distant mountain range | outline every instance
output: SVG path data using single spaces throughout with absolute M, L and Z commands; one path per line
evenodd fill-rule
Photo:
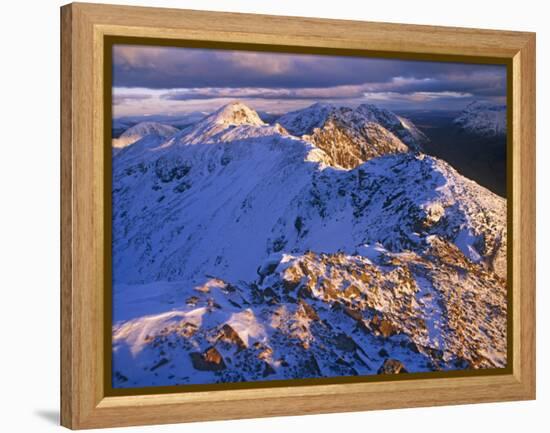
M 113 386 L 124 387 L 380 374 L 506 366 L 506 200 L 460 174 L 443 160 L 423 153 L 430 140 L 411 120 L 368 104 L 352 109 L 319 104 L 278 117 L 271 123 L 243 103 L 231 103 L 176 131 L 172 124 L 152 123 L 133 125 L 114 142 L 113 161 Z
M 502 136 L 506 135 L 507 126 L 506 115 L 506 106 L 496 105 L 491 103 L 480 101 L 475 101 L 468 105 L 453 122 L 463 131 L 470 134 L 487 137 Z
M 442 159 L 449 163 L 462 174 L 503 197 L 506 197 L 507 138 L 506 115 L 506 107 L 483 101 L 477 101 L 469 105 L 463 110 L 459 112 L 436 111 L 436 112 L 424 111 L 407 112 L 406 114 L 423 132 L 430 139 L 424 142 L 424 152 Z
M 113 119 L 112 126 L 112 134 L 113 138 L 117 138 L 131 127 L 143 122 L 152 122 L 175 127 L 179 129 L 183 129 L 195 123 L 205 117 L 208 113 L 196 111 L 190 113 L 178 115 L 147 115 L 125 116 Z

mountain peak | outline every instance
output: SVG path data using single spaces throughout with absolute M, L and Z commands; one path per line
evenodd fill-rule
M 156 136 L 164 138 L 168 138 L 179 132 L 179 129 L 169 125 L 152 121 L 143 121 L 129 128 L 121 134 L 119 138 L 112 141 L 112 146 L 115 148 L 124 148 L 138 141 L 147 136 Z
M 281 127 L 273 127 L 263 122 L 256 111 L 241 102 L 235 101 L 223 106 L 196 124 L 191 128 L 182 131 L 169 145 L 176 143 L 184 145 L 203 143 L 210 143 L 226 141 L 236 141 L 240 139 L 249 139 L 253 137 L 257 137 L 276 134 L 287 134 Z
M 322 109 L 327 109 L 331 110 L 335 108 L 335 106 L 334 105 L 330 103 L 321 102 L 317 102 L 307 108 L 312 109 L 319 109 L 324 110 Z
M 399 117 L 393 112 L 387 109 L 379 107 L 373 104 L 367 103 L 363 103 L 356 108 L 356 111 L 366 117 L 370 121 L 380 123 L 395 124 L 399 124 Z
M 354 110 L 364 116 L 368 121 L 377 123 L 392 132 L 412 150 L 415 151 L 420 151 L 422 147 L 422 143 L 428 140 L 426 136 L 408 119 L 404 118 L 389 110 L 369 103 L 363 103 Z
M 298 136 L 312 133 L 314 129 L 322 126 L 325 122 L 330 114 L 336 109 L 334 105 L 326 103 L 318 102 L 305 108 L 290 112 L 280 117 L 278 121 L 282 126 L 292 134 Z
M 172 126 L 158 122 L 150 121 L 142 121 L 124 131 L 120 137 L 125 137 L 138 136 L 142 137 L 148 135 L 160 135 L 166 137 L 168 137 L 178 132 L 178 129 Z
M 492 103 L 492 102 L 484 100 L 475 100 L 470 103 L 466 106 L 464 110 L 472 110 L 489 109 L 499 111 L 505 110 L 505 106 Z
M 244 104 L 238 101 L 234 101 L 220 108 L 205 119 L 206 122 L 221 125 L 250 125 L 261 126 L 266 124 L 261 119 L 256 111 Z

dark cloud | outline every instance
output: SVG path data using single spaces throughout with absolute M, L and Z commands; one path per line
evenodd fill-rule
M 356 98 L 361 98 L 367 94 L 388 93 L 405 96 L 423 93 L 435 96 L 439 94 L 443 97 L 450 94 L 460 94 L 477 95 L 486 97 L 503 95 L 505 90 L 500 83 L 501 77 L 484 73 L 482 77 L 469 76 L 462 79 L 449 80 L 428 78 L 420 79 L 396 77 L 387 82 L 343 85 L 328 87 L 306 88 L 269 88 L 247 87 L 232 88 L 228 87 L 211 87 L 173 90 L 161 95 L 164 100 L 181 101 L 200 100 L 217 98 L 283 100 L 332 100 Z
M 338 87 L 334 88 L 319 88 L 311 89 L 307 88 L 299 89 L 267 89 L 263 88 L 259 89 L 241 88 L 207 88 L 203 90 L 193 90 L 189 91 L 185 90 L 172 91 L 162 95 L 162 99 L 177 101 L 201 100 L 218 98 L 241 99 L 289 100 L 324 100 L 347 99 L 351 97 L 361 97 L 363 93 L 359 91 L 338 93 Z
M 323 100 L 343 105 L 352 105 L 371 101 L 387 108 L 413 108 L 456 109 L 475 99 L 485 99 L 503 103 L 506 95 L 506 67 L 497 65 L 413 61 L 390 59 L 255 52 L 118 45 L 113 50 L 113 102 L 117 113 L 165 112 L 210 111 L 226 100 L 246 100 L 260 109 L 281 112 L 299 107 L 307 103 Z
M 394 77 L 435 79 L 430 83 L 416 83 L 419 87 L 406 89 L 402 91 L 439 91 L 443 90 L 460 91 L 479 90 L 480 94 L 492 95 L 505 93 L 505 70 L 504 66 L 478 65 L 458 63 L 427 62 L 351 57 L 289 54 L 159 47 L 129 46 L 114 46 L 113 73 L 114 87 L 142 87 L 155 89 L 221 87 L 237 88 L 246 87 L 278 88 L 295 89 L 391 82 Z

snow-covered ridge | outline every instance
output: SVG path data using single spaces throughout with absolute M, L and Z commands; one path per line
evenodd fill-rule
M 288 113 L 280 117 L 278 121 L 282 126 L 292 134 L 296 136 L 301 136 L 313 132 L 314 128 L 321 128 L 330 114 L 336 110 L 335 105 L 324 103 L 316 103 L 308 107 Z
M 152 143 L 149 135 L 114 158 L 113 171 L 114 384 L 119 387 L 277 379 L 506 366 L 506 201 L 461 175 L 444 161 L 413 151 L 381 122 L 392 123 L 372 107 L 332 111 L 312 131 L 310 138 L 293 136 L 281 125 L 265 125 L 252 110 L 240 103 L 227 106 L 167 140 Z M 337 154 L 354 156 L 357 149 L 366 151 L 347 170 L 334 163 Z M 331 152 L 328 141 L 337 148 L 344 143 L 350 146 L 344 153 Z M 330 136 L 324 144 L 314 140 Z M 332 140 L 344 133 L 346 139 Z
M 346 108 L 340 108 L 330 113 L 321 127 L 315 127 L 310 135 L 303 135 L 302 139 L 312 143 L 327 154 L 330 159 L 332 165 L 349 169 L 354 168 L 366 161 L 379 156 L 410 151 L 409 147 L 382 125 L 365 117 L 362 113 Z
M 266 125 L 260 118 L 256 111 L 252 109 L 240 102 L 232 102 L 222 107 L 204 119 L 201 123 L 224 125 L 224 126 L 239 125 L 245 124 L 261 126 Z
M 312 134 L 316 128 L 322 128 L 325 123 L 332 118 L 354 118 L 354 123 L 376 123 L 393 134 L 403 142 L 406 146 L 415 151 L 421 150 L 422 142 L 428 139 L 422 132 L 418 130 L 410 120 L 397 115 L 389 110 L 380 108 L 370 104 L 363 104 L 354 109 L 339 107 L 330 104 L 320 103 L 316 103 L 309 107 L 289 113 L 279 118 L 278 122 L 293 135 L 299 136 Z
M 154 122 L 172 126 L 179 129 L 183 129 L 201 120 L 210 113 L 198 111 L 193 111 L 193 112 L 174 114 L 160 114 L 138 115 L 123 116 L 112 119 L 112 129 L 116 136 L 133 126 L 143 122 Z
M 365 118 L 372 122 L 378 123 L 393 133 L 405 143 L 411 150 L 418 151 L 422 150 L 422 142 L 426 141 L 427 137 L 419 130 L 414 126 L 413 122 L 386 109 L 380 108 L 372 104 L 362 104 L 355 110 L 365 116 Z
M 112 147 L 116 149 L 124 148 L 147 136 L 151 135 L 164 138 L 165 139 L 174 135 L 180 130 L 175 127 L 157 122 L 141 122 L 129 128 L 118 137 L 120 138 L 112 140 Z
M 453 122 L 466 133 L 481 136 L 489 137 L 506 135 L 507 129 L 507 113 L 506 106 L 493 104 L 485 101 L 474 101 L 465 108 Z
M 262 136 L 285 133 L 284 129 L 278 125 L 271 126 L 263 122 L 255 111 L 244 104 L 239 102 L 233 102 L 222 107 L 189 128 L 184 130 L 170 141 L 167 146 L 178 144 L 186 145 L 193 144 L 200 144 L 223 141 L 230 141 L 257 136 Z

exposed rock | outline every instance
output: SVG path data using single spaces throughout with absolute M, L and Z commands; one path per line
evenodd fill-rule
M 258 358 L 264 360 L 270 359 L 273 353 L 273 351 L 270 347 L 266 347 L 258 354 Z
M 193 336 L 197 330 L 197 325 L 185 321 L 180 324 L 180 329 L 181 335 L 187 338 L 189 338 Z
M 394 334 L 395 332 L 395 328 L 389 320 L 382 320 L 379 327 L 380 332 L 381 332 L 384 337 L 388 337 Z
M 436 203 L 431 203 L 423 207 L 420 212 L 420 220 L 417 228 L 421 230 L 427 230 L 431 228 L 437 224 L 441 220 L 445 214 L 445 208 L 441 203 L 435 202 Z
M 366 161 L 378 156 L 409 151 L 408 147 L 392 133 L 377 123 L 365 122 L 364 118 L 357 118 L 353 112 L 340 111 L 331 115 L 322 128 L 316 128 L 311 136 L 304 136 L 305 140 L 309 141 L 321 149 L 330 157 L 334 164 L 346 168 L 354 168 Z
M 407 373 L 407 371 L 404 366 L 399 360 L 393 359 L 386 359 L 378 371 L 378 374 L 394 374 Z
M 211 347 L 203 353 L 194 352 L 190 353 L 191 360 L 194 368 L 201 371 L 219 371 L 224 370 L 226 366 L 223 358 L 216 348 Z
M 363 318 L 363 315 L 361 311 L 360 310 L 347 307 L 345 307 L 344 310 L 345 314 L 346 314 L 350 317 L 359 322 L 362 322 Z
M 237 345 L 241 349 L 246 348 L 246 345 L 237 332 L 228 324 L 223 324 L 219 337 L 221 340 Z

